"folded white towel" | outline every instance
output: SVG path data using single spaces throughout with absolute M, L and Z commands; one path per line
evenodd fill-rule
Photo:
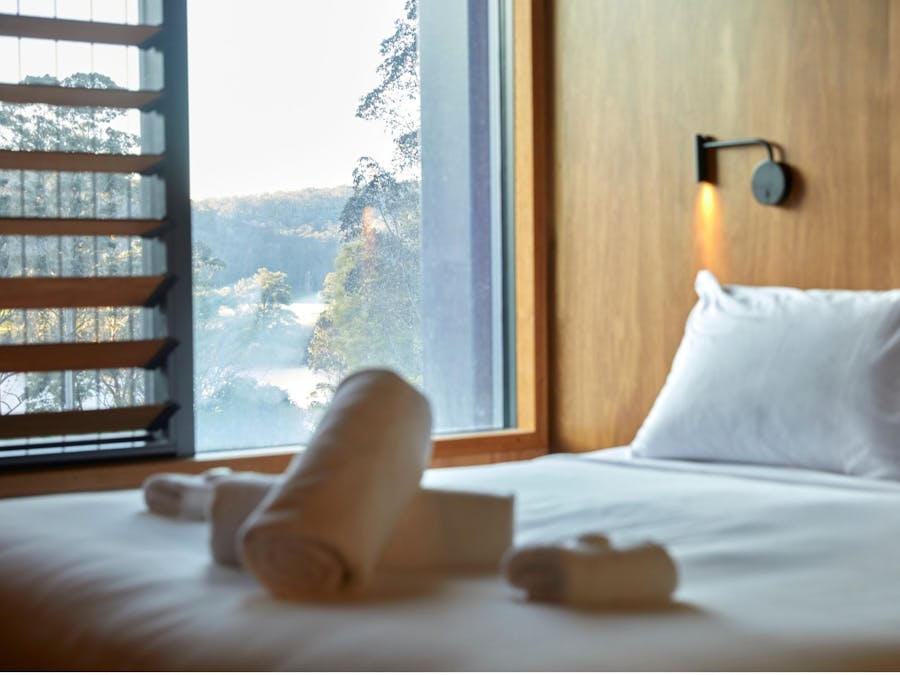
M 474 571 L 497 570 L 503 555 L 512 543 L 513 525 L 513 495 L 480 493 L 420 488 L 400 517 L 385 546 L 384 552 L 377 565 L 379 569 L 417 571 Z M 255 473 L 236 473 L 218 482 L 210 489 L 214 494 L 210 502 L 211 550 L 214 558 L 219 564 L 237 566 L 241 564 L 236 534 L 244 521 L 281 477 Z
M 498 571 L 502 557 L 511 544 L 513 535 L 514 497 L 510 494 L 493 494 L 422 488 L 400 518 L 379 563 L 379 567 L 386 570 L 477 571 Z
M 218 482 L 211 490 L 211 496 L 209 513 L 210 525 L 210 545 L 212 556 L 217 563 L 224 565 L 237 566 L 241 565 L 237 535 L 240 528 L 249 516 L 261 503 L 267 494 L 280 479 L 280 475 L 241 472 L 233 474 L 226 479 Z
M 306 450 L 295 457 L 281 481 L 247 519 L 238 532 L 243 563 L 274 596 L 291 599 L 322 595 L 368 581 L 400 516 L 414 496 L 431 453 L 431 416 L 428 401 L 415 389 L 391 371 L 369 370 L 353 374 L 342 382 Z
M 227 467 L 217 467 L 197 475 L 180 473 L 159 473 L 148 476 L 143 483 L 142 488 L 145 502 L 149 510 L 160 515 L 191 520 L 203 520 L 207 518 L 212 495 L 212 486 L 223 477 L 231 473 Z
M 662 546 L 648 543 L 630 548 L 614 549 L 603 535 L 589 534 L 558 544 L 526 546 L 509 550 L 503 561 L 504 573 L 511 584 L 526 591 L 529 600 L 599 607 L 619 607 L 656 605 L 668 602 L 677 584 L 677 570 L 671 558 Z

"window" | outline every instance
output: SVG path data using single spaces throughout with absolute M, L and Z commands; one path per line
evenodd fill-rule
M 0 462 L 33 461 L 120 455 L 138 456 L 173 451 L 189 454 L 192 431 L 190 387 L 176 375 L 190 365 L 190 327 L 178 321 L 180 309 L 191 302 L 186 252 L 190 235 L 186 188 L 186 156 L 177 150 L 185 145 L 178 120 L 185 117 L 183 61 L 177 50 L 184 23 L 175 3 L 154 1 L 49 3 L 4 1 L 0 23 L 0 297 Z
M 32 418 L 31 426 L 0 425 L 0 462 L 119 454 L 192 454 L 195 422 L 198 451 L 301 444 L 306 439 L 340 377 L 359 366 L 391 366 L 425 389 L 433 403 L 438 432 L 499 432 L 485 445 L 461 437 L 443 443 L 448 453 L 532 448 L 541 442 L 540 314 L 535 303 L 536 249 L 526 188 L 531 176 L 511 175 L 512 89 L 502 74 L 511 64 L 507 34 L 510 6 L 490 0 L 455 3 L 391 0 L 374 2 L 292 3 L 228 3 L 192 0 L 186 11 L 182 2 L 138 0 L 84 4 L 125 7 L 113 20 L 95 16 L 62 17 L 54 3 L 19 1 L 0 21 L 15 72 L 0 72 L 2 109 L 36 128 L 56 129 L 51 153 L 66 161 L 83 152 L 109 168 L 117 155 L 158 157 L 153 167 L 128 166 L 111 180 L 92 163 L 78 183 L 67 182 L 61 166 L 8 167 L 0 177 L 0 323 L 0 366 L 4 421 Z M 123 75 L 99 83 L 96 72 L 112 63 L 89 30 L 76 39 L 87 42 L 86 83 L 69 80 L 66 50 L 75 33 L 47 35 L 53 69 L 27 66 L 22 18 L 43 12 L 45 26 L 119 24 L 136 29 L 158 24 L 165 39 L 145 37 L 126 48 Z M 10 299 L 38 280 L 75 278 L 114 290 L 151 276 L 161 283 L 141 307 L 84 304 L 83 295 L 69 307 L 43 299 L 39 310 Z M 133 430 L 84 427 L 90 411 L 111 415 L 154 404 L 160 414 Z M 186 145 L 182 130 L 186 61 L 190 75 L 192 226 L 187 225 Z M 34 155 L 36 148 L 10 137 L 6 128 L 0 157 Z M 127 366 L 111 357 L 133 343 L 156 351 L 130 354 Z M 46 99 L 45 89 L 70 96 L 89 88 L 92 99 Z M 340 39 L 314 40 L 340 20 Z M 84 148 L 63 131 L 70 127 L 85 130 Z M 144 223 L 146 231 L 111 231 L 131 221 Z M 531 19 L 528 3 L 517 3 L 517 22 Z M 53 368 L 33 365 L 55 350 Z M 523 204 L 526 217 L 505 228 Z M 186 287 L 188 264 L 193 268 L 193 288 Z M 352 109 L 329 108 L 330 98 Z M 75 427 L 54 427 L 65 416 Z M 55 436 L 35 437 L 37 427 Z M 184 320 L 193 303 L 193 322 Z M 77 208 L 65 205 L 76 194 Z

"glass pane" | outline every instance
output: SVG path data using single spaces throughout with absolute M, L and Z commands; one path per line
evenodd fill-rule
M 40 104 L 22 104 L 4 103 L 1 112 L 4 124 L 0 131 L 0 150 L 29 151 L 33 150 L 92 153 L 140 154 L 141 117 L 152 117 L 137 110 L 85 107 L 53 106 Z M 154 148 L 144 148 L 144 152 L 149 153 L 159 150 Z
M 188 4 L 191 160 L 193 219 L 196 428 L 199 451 L 305 443 L 341 377 L 361 367 L 390 367 L 421 387 L 433 402 L 437 432 L 504 427 L 505 363 L 513 356 L 504 352 L 499 123 L 499 25 L 492 2 L 430 3 L 448 7 L 421 14 L 416 0 L 339 0 L 318 3 L 193 0 Z
M 18 4 L 20 13 L 26 15 L 52 17 L 55 13 L 54 0 L 19 0 Z
M 159 177 L 120 174 L 0 170 L 0 217 L 126 218 L 159 218 L 163 217 L 164 187 Z M 0 103 L 0 117 L 3 113 L 5 104 Z
M 0 82 L 106 89 L 156 89 L 160 87 L 141 82 L 139 63 L 142 51 L 135 47 L 26 38 L 4 37 L 0 38 Z M 151 50 L 143 52 L 149 60 L 159 60 L 159 54 Z
M 94 21 L 111 23 L 134 24 L 139 22 L 139 0 L 0 0 L 0 12 L 32 16 L 51 17 L 70 20 Z

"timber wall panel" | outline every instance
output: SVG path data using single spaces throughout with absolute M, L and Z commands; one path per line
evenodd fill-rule
M 556 450 L 578 451 L 629 443 L 662 386 L 694 299 L 692 282 L 698 268 L 711 268 L 724 282 L 812 287 L 879 288 L 900 287 L 900 188 L 900 150 L 891 132 L 900 112 L 900 0 L 568 0 L 552 4 L 554 132 L 551 329 L 551 446 Z M 783 208 L 756 204 L 750 190 L 751 173 L 766 154 L 760 147 L 719 150 L 715 218 L 698 215 L 692 141 L 694 133 L 710 134 L 721 140 L 758 135 L 780 145 L 795 173 L 794 191 Z

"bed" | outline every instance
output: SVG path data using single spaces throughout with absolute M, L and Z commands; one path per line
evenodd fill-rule
M 0 624 L 0 663 L 7 668 L 75 669 L 342 670 L 646 670 L 845 669 L 900 669 L 900 489 L 895 482 L 838 476 L 816 471 L 720 463 L 639 459 L 622 448 L 579 455 L 551 455 L 533 461 L 429 471 L 425 485 L 516 492 L 516 543 L 542 541 L 590 531 L 609 532 L 615 544 L 651 538 L 665 544 L 677 564 L 680 580 L 673 605 L 658 610 L 588 611 L 526 601 L 499 576 L 380 578 L 373 596 L 337 604 L 287 603 L 270 599 L 249 574 L 211 564 L 205 524 L 174 521 L 147 513 L 138 490 L 11 499 L 0 502 Z
M 705 271 L 697 277 L 698 299 L 663 389 L 630 446 L 578 455 L 552 454 L 531 461 L 429 471 L 422 480 L 425 486 L 515 494 L 515 545 L 542 544 L 593 532 L 608 535 L 616 548 L 651 540 L 667 547 L 680 580 L 672 602 L 661 608 L 595 611 L 527 601 L 498 574 L 459 576 L 381 574 L 367 593 L 335 602 L 280 602 L 269 596 L 250 574 L 211 563 L 206 525 L 161 518 L 146 511 L 138 490 L 12 499 L 0 502 L 0 664 L 8 668 L 194 670 L 677 670 L 900 669 L 900 291 L 864 292 L 725 286 Z

